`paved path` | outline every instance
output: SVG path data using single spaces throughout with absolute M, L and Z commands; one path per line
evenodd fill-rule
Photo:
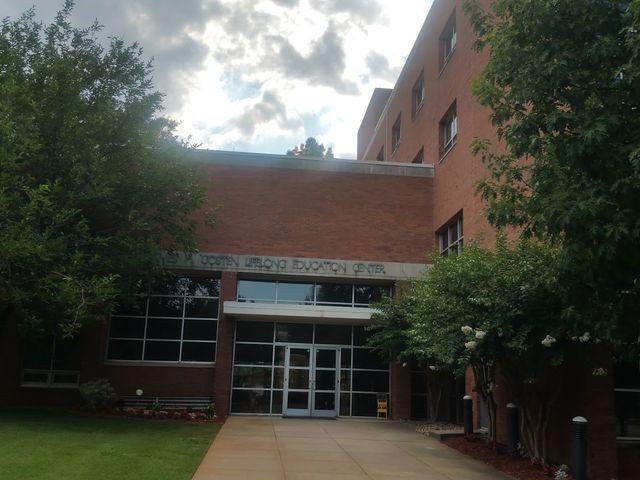
M 358 479 L 463 480 L 514 480 L 489 466 L 464 456 L 435 440 L 414 432 L 408 425 L 390 421 L 344 419 L 334 420 L 284 419 L 277 417 L 235 417 L 229 418 L 210 448 L 192 480 L 256 479 L 261 480 L 354 480 Z

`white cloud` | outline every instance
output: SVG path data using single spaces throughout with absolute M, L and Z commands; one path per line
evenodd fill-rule
M 154 56 L 155 80 L 158 88 L 166 93 L 165 112 L 180 122 L 179 132 L 208 148 L 245 150 L 280 154 L 310 136 L 333 148 L 336 156 L 355 157 L 356 133 L 374 87 L 392 86 L 426 16 L 431 0 L 183 0 L 84 0 L 77 5 L 71 20 L 78 26 L 89 25 L 96 17 L 105 27 L 104 34 L 123 37 L 127 42 L 139 41 L 149 57 Z M 24 2 L 17 0 L 2 0 L 3 14 L 17 16 L 24 10 Z M 49 22 L 55 9 L 49 0 L 32 0 L 44 20 Z

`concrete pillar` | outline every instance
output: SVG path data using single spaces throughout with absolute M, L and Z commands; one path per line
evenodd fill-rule
M 216 356 L 216 365 L 214 373 L 215 384 L 214 385 L 214 399 L 217 415 L 222 416 L 228 416 L 230 408 L 231 374 L 233 362 L 233 348 L 235 325 L 235 321 L 223 314 L 224 304 L 225 301 L 235 301 L 236 297 L 237 281 L 237 272 L 224 272 L 221 274 L 220 309 L 220 315 L 218 327 L 217 347 Z
M 395 420 L 405 420 L 410 419 L 411 413 L 411 371 L 410 364 L 400 361 L 392 361 L 390 364 L 390 409 L 391 417 Z

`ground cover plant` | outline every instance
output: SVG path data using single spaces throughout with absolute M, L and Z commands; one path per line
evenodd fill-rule
M 81 414 L 57 410 L 15 409 L 0 409 L 0 453 L 1 477 L 15 480 L 30 479 L 46 480 L 51 479 L 134 480 L 187 480 L 192 477 L 204 454 L 220 428 L 217 424 L 160 421 Z

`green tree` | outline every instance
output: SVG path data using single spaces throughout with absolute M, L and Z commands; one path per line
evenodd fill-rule
M 292 149 L 287 151 L 287 156 L 297 156 L 316 157 L 328 159 L 334 158 L 332 148 L 325 149 L 324 145 L 317 142 L 317 140 L 313 137 L 308 137 L 304 144 L 297 145 Z
M 574 350 L 588 348 L 590 335 L 562 317 L 563 292 L 557 276 L 557 266 L 561 253 L 558 248 L 534 241 L 523 241 L 511 246 L 501 237 L 492 251 L 471 244 L 461 254 L 444 257 L 437 255 L 433 267 L 401 294 L 398 304 L 382 303 L 373 317 L 372 335 L 369 344 L 384 356 L 414 358 L 425 363 L 433 370 L 450 369 L 462 376 L 469 366 L 474 374 L 476 390 L 486 401 L 490 420 L 490 436 L 495 434 L 496 410 L 494 391 L 499 379 L 505 382 L 512 399 L 521 406 L 523 422 L 523 444 L 532 457 L 545 459 L 547 446 L 546 432 L 549 415 L 560 388 L 562 369 L 558 368 Z M 550 375 L 549 368 L 556 370 Z
M 640 304 L 640 175 L 640 56 L 640 1 L 577 0 L 569 2 L 550 0 L 494 0 L 486 12 L 477 0 L 468 0 L 465 6 L 478 36 L 477 47 L 490 49 L 488 64 L 472 87 L 481 104 L 488 107 L 504 150 L 478 138 L 473 149 L 487 164 L 491 176 L 478 187 L 488 203 L 488 218 L 494 226 L 516 226 L 525 234 L 560 241 L 564 251 L 562 268 L 559 274 L 567 288 L 567 310 L 598 335 L 616 343 L 638 338 L 640 327 L 636 313 Z
M 96 39 L 101 29 L 97 23 L 83 29 L 72 27 L 68 20 L 74 4 L 68 0 L 50 25 L 36 22 L 33 8 L 16 20 L 5 19 L 0 26 L 0 246 L 0 319 L 14 317 L 26 331 L 58 328 L 63 336 L 73 336 L 85 323 L 109 313 L 119 293 L 134 291 L 137 281 L 158 271 L 160 249 L 195 249 L 196 220 L 193 214 L 203 203 L 206 194 L 195 168 L 184 163 L 184 145 L 173 135 L 175 124 L 159 116 L 163 95 L 153 90 L 150 64 L 142 60 L 142 50 L 137 44 L 129 45 L 114 37 L 106 48 Z

